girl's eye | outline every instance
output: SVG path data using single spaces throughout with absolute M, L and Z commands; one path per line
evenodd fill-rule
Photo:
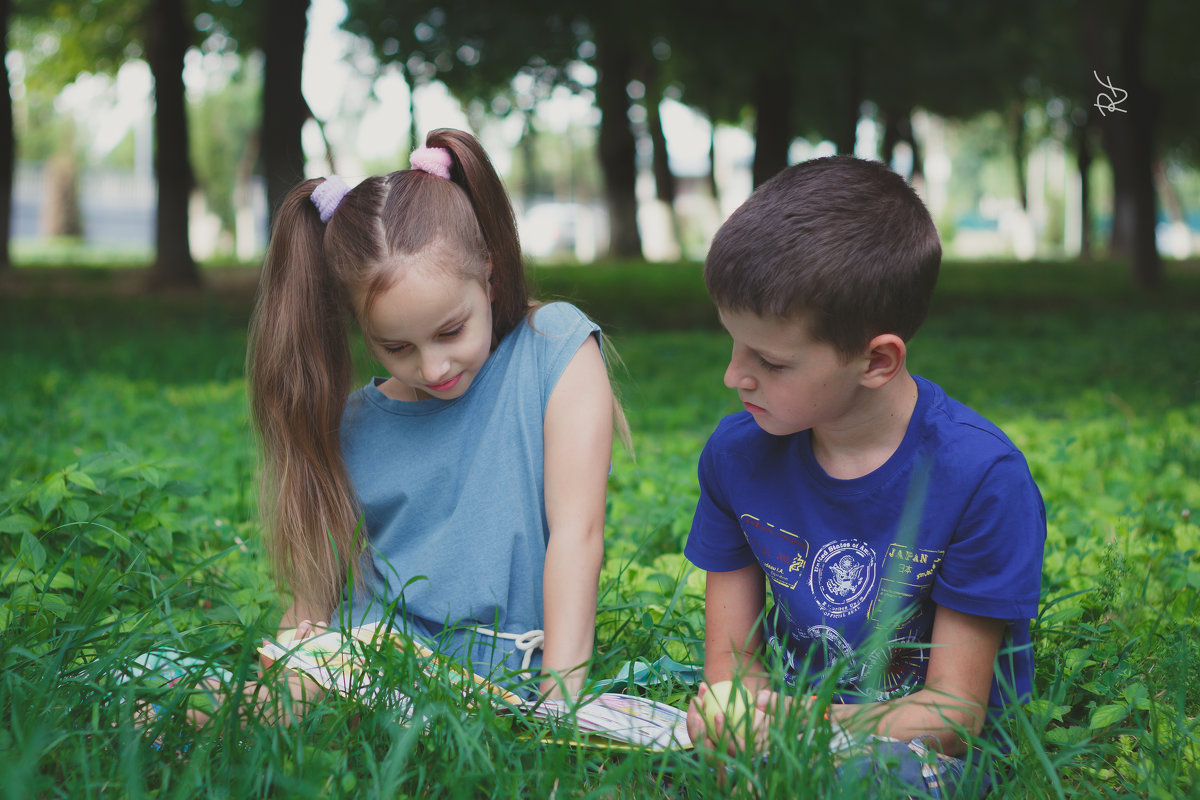
M 385 346 L 383 349 L 390 355 L 396 355 L 405 353 L 409 350 L 411 346 L 407 344 L 392 346 Z
M 439 336 L 444 339 L 448 339 L 453 338 L 461 334 L 464 329 L 465 325 L 459 325 L 459 326 L 449 331 L 444 332 Z
M 761 367 L 769 372 L 774 372 L 783 369 L 782 365 L 775 364 L 766 360 L 760 356 L 758 360 Z

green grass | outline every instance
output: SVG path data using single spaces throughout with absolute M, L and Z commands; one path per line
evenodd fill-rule
M 265 568 L 255 515 L 254 456 L 242 376 L 248 299 L 227 293 L 149 298 L 110 295 L 97 279 L 68 293 L 26 286 L 22 297 L 0 299 L 0 786 L 11 796 L 545 796 L 724 796 L 711 772 L 690 755 L 610 754 L 535 743 L 521 722 L 487 713 L 467 714 L 453 698 L 431 696 L 423 705 L 429 728 L 401 728 L 386 709 L 365 709 L 334 697 L 298 724 L 286 727 L 225 718 L 197 733 L 172 714 L 198 701 L 185 691 L 142 680 L 117 684 L 116 668 L 152 646 L 170 645 L 242 677 L 254 676 L 254 642 L 273 627 L 281 610 Z M 1154 296 L 1133 294 L 1121 265 L 948 265 L 929 322 L 912 343 L 911 366 L 1000 424 L 1025 451 L 1048 504 L 1049 526 L 1042 615 L 1037 622 L 1037 696 L 1010 731 L 1021 767 L 1002 797 L 1189 797 L 1200 786 L 1198 590 L 1200 582 L 1200 314 L 1200 281 L 1190 265 L 1173 265 L 1168 290 Z M 594 672 L 607 676 L 626 658 L 700 659 L 703 581 L 679 556 L 696 499 L 695 458 L 716 421 L 737 404 L 720 383 L 729 344 L 714 324 L 695 265 L 539 268 L 541 295 L 572 297 L 609 328 L 626 366 L 617 375 L 635 437 L 637 459 L 615 453 Z M 801 786 L 814 797 L 859 794 L 835 782 L 815 747 L 792 744 L 770 770 L 739 761 L 733 794 L 774 796 Z M 131 721 L 137 700 L 159 702 L 168 712 L 147 737 Z M 670 684 L 652 690 L 659 699 L 682 703 L 686 688 Z

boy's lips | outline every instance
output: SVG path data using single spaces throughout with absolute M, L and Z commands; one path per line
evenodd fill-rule
M 747 401 L 743 401 L 744 406 L 747 411 L 752 414 L 765 412 L 765 409 Z
M 443 392 L 451 390 L 455 387 L 462 377 L 462 373 L 459 373 L 458 375 L 440 384 L 428 385 L 428 390 L 435 392 Z

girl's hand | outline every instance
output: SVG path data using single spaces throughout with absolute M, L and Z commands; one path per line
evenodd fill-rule
M 314 623 L 307 619 L 300 621 L 296 628 L 282 628 L 277 632 L 276 639 L 282 644 L 286 644 L 328 632 L 328 623 L 323 621 Z M 260 662 L 262 670 L 267 670 L 275 663 L 275 659 L 270 658 L 264 654 L 260 654 Z
M 305 619 L 300 622 L 295 631 L 292 641 L 298 641 L 313 636 L 320 635 L 328 631 L 328 623 L 323 621 L 314 623 L 307 619 Z

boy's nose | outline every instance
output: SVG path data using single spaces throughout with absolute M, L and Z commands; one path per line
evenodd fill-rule
M 737 390 L 742 389 L 749 390 L 754 388 L 753 378 L 740 368 L 736 357 L 732 357 L 724 375 L 724 384 L 727 388 Z

